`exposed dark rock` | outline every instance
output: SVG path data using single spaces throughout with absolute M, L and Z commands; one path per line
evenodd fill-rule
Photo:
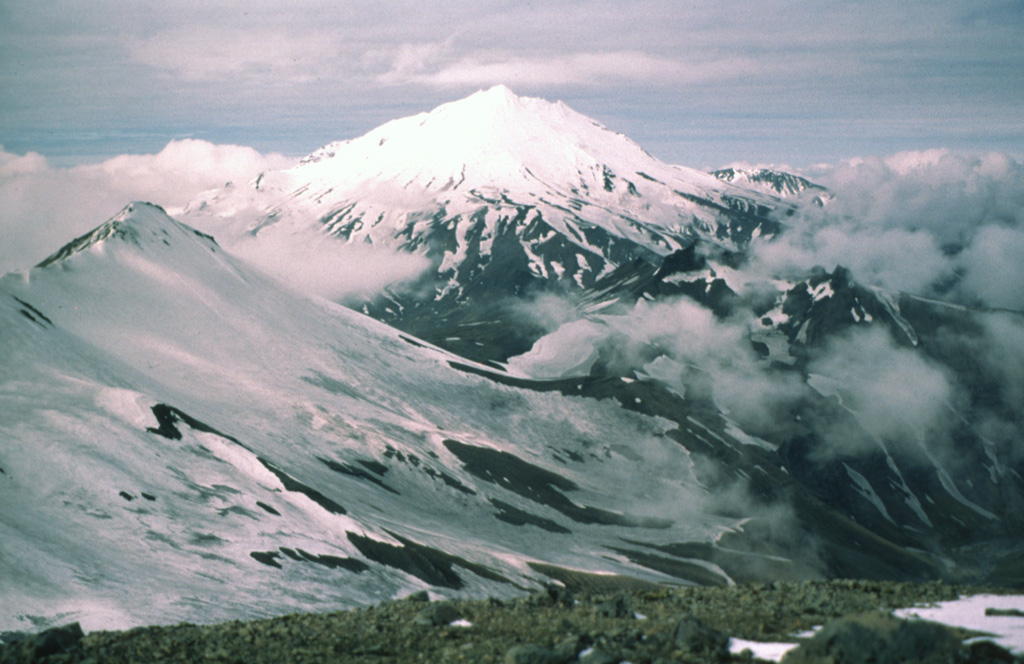
M 268 513 L 277 516 L 281 516 L 280 512 L 271 506 L 261 501 L 256 501 L 256 505 Z
M 250 556 L 254 559 L 263 564 L 280 569 L 282 569 L 281 564 L 276 560 L 281 557 L 281 554 L 275 551 L 269 551 L 267 552 L 251 552 Z
M 927 662 L 942 663 L 983 661 L 972 658 L 969 649 L 962 644 L 964 635 L 940 624 L 915 620 L 902 620 L 885 613 L 873 612 L 843 618 L 829 623 L 811 639 L 786 655 L 783 660 L 784 664 L 797 664 L 828 661 L 838 664 L 894 664 L 908 662 Z M 1010 658 L 1001 661 L 1014 661 Z
M 723 659 L 727 658 L 728 652 L 729 637 L 723 633 L 710 627 L 700 620 L 692 616 L 686 616 L 679 621 L 675 628 L 672 638 L 674 642 L 678 647 L 686 652 Z
M 511 583 L 508 579 L 483 566 L 434 548 L 416 543 L 391 533 L 401 544 L 394 545 L 350 532 L 346 536 L 366 558 L 377 563 L 401 570 L 434 586 L 456 589 L 462 588 L 464 583 L 461 577 L 453 570 L 453 566 L 458 566 L 490 580 Z
M 343 515 L 347 514 L 347 510 L 335 501 L 325 496 L 320 492 L 300 482 L 286 473 L 275 465 L 259 456 L 260 463 L 275 475 L 282 483 L 287 491 L 291 491 L 301 493 L 305 495 L 313 501 L 332 514 Z
M 643 520 L 588 506 L 581 506 L 568 499 L 562 491 L 572 491 L 578 488 L 574 482 L 556 473 L 527 462 L 508 452 L 464 444 L 447 438 L 444 442 L 445 447 L 463 462 L 465 470 L 475 476 L 538 503 L 555 509 L 578 523 L 640 527 L 665 527 L 665 520 Z
M 8 643 L 0 648 L 0 664 L 23 664 L 40 661 L 47 661 L 51 656 L 66 655 L 69 661 L 79 661 L 71 658 L 81 654 L 80 640 L 85 636 L 78 622 L 49 629 L 37 634 L 21 635 L 14 636 Z
M 160 403 L 155 405 L 151 409 L 158 422 L 159 426 L 155 428 L 149 427 L 147 431 L 161 436 L 170 440 L 182 440 L 182 434 L 176 425 L 179 421 L 184 423 L 194 430 L 206 433 L 212 433 L 244 447 L 238 440 L 233 437 L 223 433 L 183 412 L 175 407 Z
M 367 470 L 350 464 L 342 463 L 323 457 L 317 457 L 319 461 L 332 470 L 338 473 L 367 481 L 395 495 L 401 495 L 376 476 L 384 473 L 378 472 L 373 474 Z
M 300 548 L 294 549 L 282 547 L 279 550 L 294 561 L 317 564 L 332 569 L 344 569 L 356 573 L 360 573 L 369 569 L 369 566 L 357 559 L 336 556 L 325 554 L 321 555 L 317 555 L 307 552 Z
M 437 602 L 428 605 L 417 614 L 415 621 L 418 624 L 429 626 L 438 626 L 447 625 L 459 619 L 460 613 L 451 602 Z
M 498 519 L 512 525 L 533 525 L 549 532 L 561 534 L 571 534 L 570 530 L 549 519 L 535 515 L 519 509 L 514 506 L 493 498 L 489 501 L 500 511 L 493 516 Z
M 600 603 L 597 607 L 597 611 L 599 615 L 610 618 L 622 618 L 631 615 L 632 612 L 627 598 L 622 595 L 618 596 Z

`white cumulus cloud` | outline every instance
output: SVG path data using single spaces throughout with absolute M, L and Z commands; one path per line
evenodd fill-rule
M 778 273 L 791 269 L 803 270 L 818 264 L 830 270 L 839 264 L 848 268 L 863 283 L 970 304 L 1024 310 L 1024 299 L 1018 286 L 1024 276 L 1024 165 L 1005 154 L 992 152 L 977 155 L 957 153 L 946 149 L 899 153 L 886 157 L 857 158 L 814 169 L 805 175 L 831 189 L 834 197 L 824 208 L 806 206 L 799 215 L 786 221 L 789 228 L 777 241 L 763 243 L 756 247 L 756 257 L 769 272 Z
M 279 155 L 264 155 L 249 147 L 213 144 L 197 140 L 171 141 L 160 153 L 147 155 L 121 155 L 100 163 L 64 168 L 51 167 L 39 154 L 15 155 L 0 148 L 0 238 L 0 273 L 30 267 L 73 238 L 104 222 L 133 200 L 143 200 L 161 205 L 171 212 L 183 207 L 201 191 L 222 186 L 228 181 L 247 181 L 263 170 L 290 165 L 290 160 Z

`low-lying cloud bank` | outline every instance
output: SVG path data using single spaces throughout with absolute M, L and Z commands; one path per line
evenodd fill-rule
M 18 155 L 7 152 L 0 145 L 0 238 L 0 273 L 30 267 L 73 238 L 101 224 L 135 199 L 160 204 L 171 213 L 183 207 L 201 191 L 225 185 L 227 181 L 246 182 L 263 170 L 287 167 L 293 161 L 278 154 L 264 155 L 249 147 L 221 145 L 190 139 L 170 142 L 160 153 L 147 155 L 121 155 L 100 163 L 64 168 L 51 167 L 43 156 L 33 153 Z
M 779 241 L 756 246 L 756 257 L 766 271 L 774 273 L 820 265 L 830 270 L 839 264 L 851 269 L 856 279 L 864 283 L 965 304 L 1024 311 L 1024 290 L 1019 286 L 1024 280 L 1024 165 L 1003 153 L 968 155 L 941 149 L 843 161 L 839 164 L 816 167 L 803 175 L 829 188 L 835 197 L 823 208 L 807 206 L 798 217 L 787 222 L 790 227 Z
M 811 169 L 801 174 L 828 187 L 834 196 L 826 207 L 806 206 L 798 217 L 787 220 L 790 227 L 780 240 L 755 246 L 756 265 L 768 273 L 845 265 L 860 282 L 966 304 L 1024 311 L 1024 211 L 1024 165 L 1004 153 L 960 154 L 943 149 L 855 159 Z M 30 267 L 70 239 L 105 221 L 133 199 L 158 203 L 174 214 L 203 192 L 232 182 L 241 185 L 266 170 L 290 167 L 295 161 L 278 154 L 262 154 L 251 148 L 189 140 L 172 141 L 159 154 L 119 156 L 97 164 L 55 169 L 39 154 L 19 155 L 0 150 L 0 273 Z M 371 256 L 361 255 L 343 263 L 358 266 L 366 291 L 415 271 L 416 265 L 394 271 L 378 267 L 381 279 L 364 279 Z M 293 283 L 309 285 L 317 280 L 293 275 Z M 344 267 L 335 265 L 318 272 L 333 274 Z
M 785 220 L 788 229 L 778 238 L 754 243 L 746 277 L 763 286 L 780 277 L 804 278 L 814 266 L 848 268 L 857 282 L 981 309 L 966 327 L 947 326 L 931 332 L 930 349 L 916 348 L 895 337 L 882 325 L 855 326 L 806 351 L 806 381 L 800 373 L 782 370 L 754 351 L 749 335 L 764 329 L 754 312 L 741 308 L 723 320 L 690 299 L 638 303 L 627 311 L 569 320 L 539 341 L 531 352 L 510 360 L 510 369 L 541 378 L 586 373 L 599 361 L 613 371 L 650 377 L 689 399 L 709 397 L 746 432 L 785 440 L 788 430 L 812 431 L 817 440 L 817 459 L 862 457 L 896 444 L 902 454 L 951 469 L 959 463 L 955 431 L 968 424 L 1002 460 L 1019 459 L 1024 402 L 1024 306 L 1024 165 L 1003 154 L 966 155 L 935 150 L 852 160 L 801 174 L 829 188 L 832 195 L 825 206 L 806 205 L 797 216 Z M 835 404 L 808 410 L 807 403 Z M 543 314 L 551 318 L 549 302 Z
M 214 144 L 200 140 L 173 140 L 159 154 L 118 156 L 100 163 L 64 168 L 51 167 L 43 156 L 33 153 L 18 155 L 0 150 L 0 274 L 31 267 L 69 241 L 106 221 L 131 201 L 142 200 L 159 204 L 174 217 L 203 192 L 233 183 L 241 188 L 264 171 L 287 168 L 297 161 L 279 154 L 262 154 L 250 147 Z M 273 238 L 273 243 L 249 241 L 218 232 L 217 228 L 206 228 L 230 251 L 260 267 L 289 286 L 303 292 L 337 300 L 368 297 L 395 283 L 415 278 L 427 265 L 425 260 L 369 247 L 347 245 L 324 237 L 315 242 L 285 235 Z
M 254 238 L 246 236 L 225 238 L 225 246 L 229 251 L 263 270 L 287 286 L 302 293 L 321 297 L 345 304 L 355 304 L 372 298 L 391 286 L 413 281 L 432 265 L 430 261 L 421 256 L 398 252 L 382 247 L 363 244 L 347 243 L 329 236 L 292 235 L 285 233 L 276 233 L 269 237 Z

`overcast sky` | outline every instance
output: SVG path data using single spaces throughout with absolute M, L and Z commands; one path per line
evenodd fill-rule
M 1024 155 L 1024 0 L 814 2 L 806 0 L 763 3 L 677 0 L 536 2 L 479 0 L 451 1 L 252 0 L 248 1 L 0 0 L 0 144 L 10 153 L 40 152 L 55 164 L 71 164 L 126 152 L 156 153 L 172 138 L 192 137 L 299 156 L 331 140 L 358 136 L 386 120 L 425 110 L 499 82 L 520 94 L 560 100 L 635 140 L 661 159 L 699 168 L 741 160 L 801 166 L 855 156 L 937 147 L 972 151 L 997 150 Z

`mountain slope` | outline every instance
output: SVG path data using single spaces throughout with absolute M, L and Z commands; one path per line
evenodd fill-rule
M 480 376 L 482 370 L 349 310 L 298 296 L 237 262 L 208 237 L 168 218 L 158 207 L 135 203 L 86 239 L 76 240 L 32 271 L 0 279 L 0 319 L 7 332 L 0 341 L 0 431 L 6 443 L 0 454 L 0 553 L 20 574 L 3 574 L 1 629 L 22 629 L 30 623 L 82 619 L 87 628 L 182 620 L 201 621 L 362 604 L 428 587 L 438 594 L 509 595 L 546 578 L 529 565 L 540 562 L 582 570 L 627 573 L 658 580 L 727 582 L 728 575 L 713 562 L 686 555 L 664 571 L 642 566 L 608 548 L 628 539 L 713 546 L 717 538 L 740 524 L 736 515 L 722 515 L 696 477 L 687 449 L 664 435 L 671 423 L 584 399 L 502 385 Z
M 414 117 L 397 120 L 354 140 L 329 145 L 289 171 L 266 174 L 250 185 L 213 192 L 190 209 L 185 218 L 209 231 L 243 235 L 272 246 L 288 238 L 331 238 L 425 256 L 433 265 L 416 284 L 388 291 L 377 300 L 350 303 L 376 318 L 496 370 L 491 379 L 572 395 L 585 393 L 615 400 L 624 408 L 672 421 L 690 455 L 755 495 L 794 507 L 799 531 L 813 534 L 827 574 L 947 575 L 989 579 L 1000 559 L 1020 551 L 1012 533 L 1024 526 L 1019 445 L 1020 378 L 998 368 L 1024 335 L 1019 315 L 962 309 L 865 286 L 844 268 L 766 275 L 750 254 L 800 221 L 800 205 L 826 205 L 831 193 L 797 176 L 773 171 L 726 169 L 709 174 L 657 162 L 631 142 L 561 105 L 516 96 L 500 86 Z
M 713 584 L 827 576 L 1024 583 L 1019 574 L 1024 505 L 1020 376 L 1012 370 L 1024 332 L 1020 313 L 975 310 L 866 286 L 845 268 L 767 275 L 750 256 L 751 243 L 769 242 L 800 204 L 724 183 L 712 175 L 658 163 L 630 142 L 560 105 L 517 97 L 499 87 L 320 150 L 292 169 L 208 194 L 177 221 L 141 202 L 61 249 L 34 270 L 0 279 L 0 437 L 14 442 L 0 450 L 0 555 L 25 573 L 2 576 L 0 629 L 82 615 L 95 624 L 208 620 L 361 604 L 426 588 L 439 595 L 509 595 L 545 581 L 554 568 L 625 574 L 661 582 Z M 233 252 L 260 245 L 254 255 L 326 280 L 312 254 L 319 249 L 371 247 L 394 259 L 413 253 L 431 265 L 418 282 L 354 304 L 377 319 L 288 290 Z
M 804 195 L 806 191 L 814 194 L 820 203 L 820 197 L 827 194 L 827 189 L 804 178 L 790 173 L 764 168 L 737 168 L 729 167 L 712 171 L 710 174 L 722 181 L 785 198 Z
M 638 259 L 658 264 L 662 257 L 702 239 L 731 248 L 743 247 L 754 237 L 774 235 L 781 227 L 771 213 L 785 214 L 793 207 L 779 198 L 725 183 L 710 174 L 657 161 L 631 141 L 561 104 L 517 96 L 501 85 L 419 115 L 390 122 L 359 138 L 329 144 L 287 171 L 264 173 L 247 187 L 230 187 L 211 193 L 191 205 L 182 218 L 215 235 L 229 246 L 252 237 L 270 247 L 299 235 L 332 237 L 343 243 L 384 247 L 424 256 L 432 266 L 415 285 L 395 289 L 380 301 L 364 303 L 365 312 L 452 350 L 482 359 L 499 360 L 529 348 L 538 330 L 521 329 L 513 342 L 502 331 L 519 327 L 502 312 L 468 313 L 497 300 L 531 293 L 575 291 L 588 287 L 619 265 Z

